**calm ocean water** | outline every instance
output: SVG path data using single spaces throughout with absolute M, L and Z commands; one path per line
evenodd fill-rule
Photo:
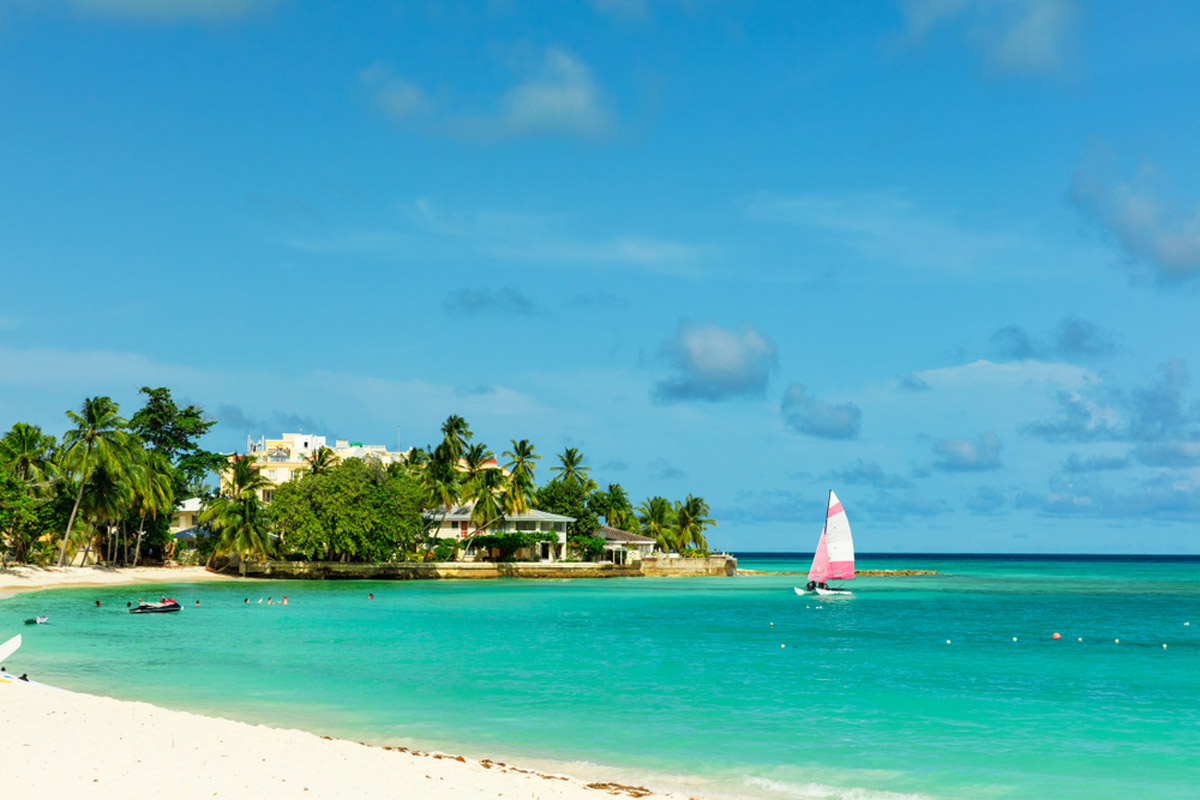
M 944 576 L 857 579 L 854 597 L 801 598 L 791 590 L 804 576 L 770 575 L 732 578 L 463 582 L 270 582 L 52 591 L 0 600 L 0 639 L 21 631 L 26 644 L 6 666 L 63 687 L 377 743 L 413 744 L 481 756 L 521 759 L 614 776 L 657 775 L 656 786 L 721 797 L 828 798 L 1196 798 L 1200 788 L 1200 558 L 864 556 L 860 569 L 936 569 Z M 124 603 L 165 592 L 186 604 L 178 615 L 128 615 Z M 808 555 L 741 556 L 738 566 L 775 572 L 807 569 Z M 22 618 L 49 613 L 50 624 L 25 628 Z M 264 598 L 285 593 L 291 603 L 267 606 Z

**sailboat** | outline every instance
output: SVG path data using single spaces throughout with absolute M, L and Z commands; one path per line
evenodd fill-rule
M 808 576 L 809 582 L 805 590 L 795 587 L 796 594 L 803 594 L 809 591 L 822 595 L 850 595 L 850 590 L 826 585 L 827 580 L 854 580 L 854 550 L 850 527 L 844 510 L 834 491 L 829 491 L 826 519 Z

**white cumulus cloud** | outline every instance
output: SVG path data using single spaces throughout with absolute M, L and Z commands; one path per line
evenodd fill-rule
M 657 384 L 655 394 L 662 401 L 702 400 L 713 401 L 739 396 L 763 395 L 770 372 L 777 364 L 777 354 L 774 345 L 748 324 L 739 332 L 714 325 L 681 323 L 674 339 L 664 347 L 675 374 Z

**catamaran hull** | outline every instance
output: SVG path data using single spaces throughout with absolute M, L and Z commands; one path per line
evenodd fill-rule
M 853 593 L 849 590 L 841 589 L 834 589 L 828 588 L 824 589 L 820 588 L 814 588 L 811 592 L 822 596 L 831 595 L 850 595 Z M 794 587 L 794 591 L 799 595 L 804 595 L 809 594 L 809 592 L 798 587 Z

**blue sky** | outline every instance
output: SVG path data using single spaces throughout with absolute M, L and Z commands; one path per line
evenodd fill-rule
M 515 437 L 534 441 L 545 472 L 565 445 L 581 448 L 599 483 L 620 482 L 634 497 L 703 495 L 720 523 L 710 541 L 737 550 L 811 549 L 819 532 L 826 489 L 839 491 L 863 551 L 1200 552 L 1200 408 L 1197 295 L 1200 278 L 1200 118 L 1199 8 L 1187 3 L 955 0 L 772 4 L 662 0 L 343 4 L 274 0 L 0 0 L 0 427 L 27 420 L 59 435 L 85 395 L 110 394 L 132 414 L 140 385 L 166 385 L 220 420 L 209 447 L 241 450 L 247 438 L 298 430 L 403 447 L 434 442 L 440 420 L 456 412 L 498 453 Z

